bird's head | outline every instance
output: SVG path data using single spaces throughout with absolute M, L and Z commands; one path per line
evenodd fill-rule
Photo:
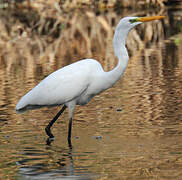
M 148 17 L 125 17 L 121 19 L 116 27 L 113 40 L 114 52 L 117 57 L 119 57 L 121 54 L 121 48 L 120 48 L 123 44 L 125 47 L 126 41 L 126 39 L 128 35 L 128 33 L 131 29 L 137 25 L 141 24 L 141 23 L 150 21 L 157 20 L 165 18 L 165 16 L 150 16 Z
M 122 18 L 118 24 L 116 29 L 120 30 L 121 29 L 127 31 L 129 31 L 134 27 L 139 24 L 141 24 L 141 23 L 150 21 L 157 20 L 165 18 L 165 16 L 150 16 L 148 17 L 126 17 Z

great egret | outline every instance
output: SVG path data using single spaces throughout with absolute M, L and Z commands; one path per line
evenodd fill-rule
M 162 19 L 166 16 L 152 16 L 150 17 L 125 17 L 121 19 L 116 27 L 113 40 L 114 54 L 118 59 L 118 63 L 116 67 L 112 70 L 106 73 L 99 62 L 93 59 L 84 59 L 64 67 L 52 73 L 26 94 L 22 97 L 16 106 L 16 112 L 22 113 L 27 110 L 39 108 L 47 106 L 56 106 L 63 105 L 62 108 L 46 127 L 45 130 L 49 138 L 55 138 L 51 132 L 51 127 L 62 113 L 68 107 L 69 116 L 68 137 L 69 142 L 71 138 L 72 123 L 72 119 L 76 104 L 77 105 L 85 105 L 96 95 L 113 86 L 120 78 L 124 72 L 127 66 L 129 57 L 127 50 L 125 46 L 127 37 L 130 30 L 137 25 L 147 21 L 149 21 Z

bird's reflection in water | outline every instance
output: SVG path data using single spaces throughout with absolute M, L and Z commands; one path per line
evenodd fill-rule
M 63 148 L 59 147 L 51 146 L 51 143 L 44 148 L 44 150 L 38 150 L 34 147 L 26 147 L 23 149 L 22 156 L 22 160 L 16 162 L 19 167 L 19 174 L 22 180 L 23 179 L 40 180 L 42 179 L 47 180 L 55 179 L 53 180 L 62 179 L 82 179 L 87 180 L 95 178 L 97 176 L 88 171 L 89 166 L 75 166 L 74 163 L 74 157 L 76 156 L 81 157 L 83 154 L 72 155 L 73 148 L 71 144 L 71 142 L 69 142 L 67 148 Z

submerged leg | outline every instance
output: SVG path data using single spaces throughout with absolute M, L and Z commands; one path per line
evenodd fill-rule
M 46 127 L 45 129 L 46 133 L 49 137 L 50 138 L 54 138 L 53 134 L 52 134 L 50 129 L 55 122 L 64 111 L 66 108 L 65 104 L 62 108 L 56 115 L 49 123 Z

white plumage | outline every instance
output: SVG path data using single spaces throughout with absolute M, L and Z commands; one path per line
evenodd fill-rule
M 99 80 L 99 76 L 102 69 L 101 65 L 96 61 L 91 59 L 85 59 L 87 60 L 82 60 L 62 68 L 54 72 L 47 77 L 43 80 L 36 86 L 24 96 L 21 98 L 16 107 L 16 110 L 19 111 L 23 110 L 27 110 L 31 107 L 32 109 L 37 106 L 48 106 L 61 105 L 65 103 L 67 103 L 73 100 L 76 100 L 78 104 L 85 104 L 84 102 L 80 103 L 79 102 L 79 98 L 83 96 L 88 89 L 90 90 L 90 86 L 94 84 L 92 84 L 92 79 L 94 78 Z M 89 97 L 88 93 L 87 94 Z

